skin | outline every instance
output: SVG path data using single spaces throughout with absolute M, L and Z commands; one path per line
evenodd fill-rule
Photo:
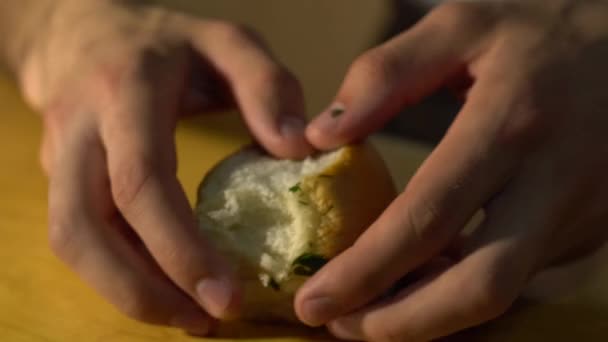
M 333 104 L 303 131 L 303 101 L 299 85 L 250 31 L 228 23 L 195 18 L 146 5 L 144 1 L 0 0 L 0 52 L 16 75 L 27 101 L 42 114 L 45 127 L 40 159 L 49 177 L 49 233 L 52 250 L 73 270 L 125 314 L 145 322 L 175 326 L 201 334 L 209 332 L 215 318 L 228 318 L 238 313 L 240 291 L 229 268 L 197 232 L 192 213 L 175 175 L 174 129 L 177 120 L 185 113 L 234 105 L 240 109 L 256 140 L 278 157 L 303 157 L 316 148 L 329 149 L 372 133 L 402 108 L 417 102 L 442 85 L 458 84 L 466 101 L 447 134 L 402 193 L 352 247 L 325 266 L 299 291 L 295 304 L 298 316 L 309 325 L 326 325 L 339 338 L 385 341 L 425 341 L 484 322 L 504 312 L 534 274 L 561 261 L 589 252 L 606 240 L 608 147 L 605 86 L 608 76 L 608 4 L 599 0 L 554 0 L 454 1 L 438 7 L 413 28 L 358 58 L 350 69 L 335 101 L 345 112 L 333 117 Z M 484 220 L 475 232 L 463 239 L 460 234 L 465 223 L 479 208 L 485 211 Z M 394 296 L 386 296 L 389 287 L 416 269 L 417 277 Z M 461 246 L 458 257 L 447 260 L 437 258 L 447 247 Z
M 41 113 L 44 125 L 41 153 L 42 165 L 49 178 L 49 243 L 54 253 L 118 309 L 132 318 L 149 323 L 176 326 L 197 334 L 208 334 L 216 318 L 227 319 L 238 314 L 242 291 L 231 270 L 197 228 L 194 217 L 183 190 L 177 179 L 174 134 L 177 120 L 185 114 L 233 106 L 239 108 L 254 137 L 269 151 L 278 157 L 297 158 L 308 155 L 313 148 L 306 142 L 303 99 L 299 84 L 251 31 L 230 23 L 192 17 L 148 5 L 144 1 L 68 0 L 55 1 L 29 0 L 22 2 L 0 1 L 3 18 L 24 17 L 0 28 L 12 32 L 18 41 L 4 42 L 2 54 L 16 75 L 27 101 Z
M 465 102 L 449 130 L 400 195 L 350 249 L 332 260 L 299 290 L 294 304 L 300 320 L 314 326 L 325 324 L 336 337 L 351 340 L 396 341 L 423 341 L 435 339 L 495 318 L 506 310 L 534 275 L 549 267 L 589 252 L 605 243 L 608 236 L 607 180 L 608 162 L 608 92 L 608 2 L 589 0 L 515 0 L 507 1 L 453 1 L 437 7 L 418 24 L 385 43 L 363 54 L 350 68 L 333 104 L 307 127 L 306 135 L 316 148 L 329 149 L 370 134 L 403 108 L 417 102 L 441 86 L 459 84 Z M 459 256 L 408 283 L 393 296 L 383 296 L 399 279 L 429 263 L 453 244 L 461 246 Z M 463 237 L 463 225 L 479 210 L 484 210 L 484 219 L 473 233 Z M 337 117 L 330 115 L 333 107 L 344 107 L 344 113 Z

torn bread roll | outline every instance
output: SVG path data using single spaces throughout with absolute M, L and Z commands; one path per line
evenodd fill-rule
M 242 319 L 256 321 L 297 321 L 293 308 L 293 298 L 300 285 L 329 260 L 353 244 L 357 238 L 381 213 L 396 195 L 395 187 L 383 160 L 370 144 L 363 143 L 343 147 L 334 151 L 319 154 L 300 161 L 275 159 L 256 147 L 248 147 L 240 150 L 222 161 L 205 177 L 198 190 L 196 213 L 201 230 L 236 266 L 245 289 Z

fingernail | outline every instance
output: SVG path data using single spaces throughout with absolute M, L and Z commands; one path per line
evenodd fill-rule
M 201 312 L 193 311 L 194 312 L 181 313 L 174 317 L 169 323 L 173 326 L 182 329 L 189 333 L 197 335 L 208 335 L 210 328 L 209 318 Z
M 207 311 L 213 316 L 217 318 L 223 318 L 228 314 L 228 310 L 232 300 L 234 292 L 232 284 L 226 279 L 207 278 L 200 281 L 197 286 L 196 289 L 199 299 Z
M 317 297 L 311 299 L 305 300 L 302 306 L 301 315 L 302 320 L 307 324 L 311 326 L 318 326 L 322 325 L 326 323 L 334 317 L 337 310 L 336 304 L 331 298 L 327 297 Z
M 306 121 L 303 117 L 295 116 L 285 116 L 281 118 L 280 125 L 280 131 L 281 135 L 288 138 L 292 138 L 294 137 L 298 138 L 304 136 L 304 131 L 306 127 Z
M 314 127 L 322 131 L 327 131 L 327 132 L 335 130 L 337 126 L 341 116 L 345 113 L 345 108 L 343 104 L 339 103 L 334 103 L 323 113 L 315 120 Z
M 350 340 L 359 341 L 363 339 L 363 337 L 355 332 L 350 330 L 338 321 L 333 321 L 328 324 L 328 328 L 331 333 L 336 337 L 340 339 L 346 340 Z

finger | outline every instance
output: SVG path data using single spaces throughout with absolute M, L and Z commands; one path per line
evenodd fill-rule
M 441 273 L 455 263 L 454 259 L 444 256 L 438 256 L 430 260 L 415 270 L 409 273 L 397 281 L 388 292 L 384 293 L 382 297 L 378 298 L 377 301 L 392 297 L 401 292 L 405 289 L 415 287 L 422 282 L 423 282 L 432 275 L 436 275 Z
M 509 189 L 493 200 L 487 210 L 487 217 L 470 242 L 467 255 L 463 260 L 434 279 L 429 279 L 420 287 L 407 289 L 394 298 L 337 319 L 329 325 L 331 331 L 339 337 L 351 339 L 424 341 L 435 339 L 479 324 L 494 318 L 506 311 L 538 267 L 550 239 L 549 233 L 564 217 L 560 207 L 564 197 L 556 187 L 552 186 L 559 179 L 549 179 L 547 172 L 535 172 L 531 175 L 517 178 L 510 183 Z
M 39 160 L 43 170 L 46 175 L 49 175 L 51 169 L 52 151 L 54 150 L 53 146 L 53 142 L 49 133 L 45 129 L 42 134 L 41 143 L 39 153 Z
M 300 158 L 312 153 L 312 148 L 305 138 L 304 131 L 306 125 L 303 95 L 300 85 L 293 75 L 282 66 L 276 60 L 253 34 L 245 29 L 219 21 L 195 22 L 192 32 L 192 40 L 196 48 L 227 80 L 247 125 L 256 139 L 275 156 L 287 158 Z
M 527 109 L 511 99 L 521 98 L 516 92 L 522 85 L 515 79 L 501 78 L 502 83 L 497 83 L 491 75 L 479 78 L 471 91 L 470 97 L 443 140 L 423 164 L 411 180 L 402 194 L 389 206 L 378 220 L 346 251 L 331 261 L 302 287 L 296 297 L 296 311 L 303 321 L 312 325 L 321 324 L 361 306 L 378 297 L 401 277 L 441 251 L 458 233 L 491 196 L 506 183 L 512 171 L 518 164 L 524 151 L 533 147 L 528 137 L 536 128 L 533 121 L 516 126 L 505 126 L 507 112 L 510 117 L 523 117 Z
M 162 269 L 180 288 L 198 301 L 209 313 L 218 318 L 229 318 L 239 311 L 240 291 L 229 266 L 216 252 L 200 233 L 183 189 L 177 179 L 173 132 L 179 87 L 181 83 L 179 66 L 184 62 L 179 59 L 170 59 L 165 56 L 162 60 L 143 63 L 147 69 L 134 71 L 127 79 L 117 100 L 120 104 L 110 108 L 100 117 L 103 139 L 107 152 L 112 194 L 117 207 L 140 237 Z
M 104 297 L 121 311 L 131 317 L 149 323 L 171 325 L 199 334 L 207 334 L 211 320 L 188 296 L 170 282 L 154 264 L 152 260 L 146 258 L 119 233 L 118 220 L 111 220 L 111 197 L 109 191 L 102 148 L 94 137 L 80 136 L 72 141 L 66 141 L 55 161 L 49 188 L 50 243 L 54 252 Z
M 529 267 L 522 248 L 511 241 L 497 241 L 478 250 L 459 263 L 438 275 L 431 275 L 419 283 L 404 290 L 396 296 L 339 318 L 329 323 L 328 328 L 337 337 L 350 340 L 397 341 L 430 341 L 473 326 L 494 318 L 506 311 L 512 303 L 527 280 Z
M 477 54 L 482 42 L 480 36 L 488 31 L 479 26 L 489 23 L 476 17 L 481 10 L 479 4 L 460 2 L 450 2 L 433 11 L 410 30 L 367 52 L 361 56 L 352 64 L 332 105 L 315 119 L 308 127 L 306 133 L 308 138 L 314 146 L 320 149 L 330 149 L 366 136 L 380 127 L 405 106 L 417 102 L 435 90 L 445 82 L 464 70 L 467 63 Z

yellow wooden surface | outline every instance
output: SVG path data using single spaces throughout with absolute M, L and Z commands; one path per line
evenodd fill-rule
M 46 243 L 46 181 L 39 169 L 37 159 L 40 130 L 40 121 L 20 100 L 16 91 L 6 78 L 0 77 L 0 262 L 0 341 L 201 341 L 172 329 L 149 326 L 132 321 L 122 316 L 100 298 L 51 255 Z M 378 29 L 378 24 L 386 14 L 386 8 L 381 1 L 350 0 L 310 1 L 260 0 L 253 1 L 224 0 L 220 1 L 199 1 L 192 11 L 216 17 L 233 18 L 257 28 L 266 36 L 279 55 L 303 81 L 312 114 L 328 102 L 350 60 L 371 41 Z M 561 279 L 548 281 L 537 293 L 548 294 L 550 288 L 574 280 L 580 286 L 566 296 L 551 299 L 549 303 L 523 302 L 501 319 L 457 337 L 466 341 L 608 341 L 608 256 L 598 256 L 595 265 L 579 268 Z M 179 127 L 177 135 L 180 167 L 179 174 L 191 200 L 200 176 L 223 156 L 247 141 L 246 134 L 233 115 L 191 119 Z M 324 332 L 274 326 L 254 326 L 243 324 L 222 327 L 218 338 L 222 341 L 321 341 L 329 338 Z M 378 144 L 399 184 L 403 185 L 426 155 L 428 149 L 414 144 L 387 138 L 376 138 Z M 191 8 L 191 0 L 172 1 L 173 7 Z M 580 274 L 589 269 L 591 276 L 584 278 Z

